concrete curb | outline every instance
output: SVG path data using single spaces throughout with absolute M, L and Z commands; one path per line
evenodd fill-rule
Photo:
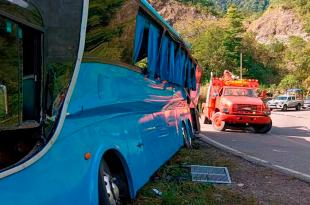
M 278 165 L 272 163 L 254 156 L 248 155 L 245 153 L 239 151 L 230 147 L 220 143 L 212 139 L 211 139 L 205 135 L 199 133 L 198 137 L 200 137 L 200 140 L 220 149 L 221 149 L 232 154 L 240 157 L 254 164 L 255 164 L 267 167 L 278 171 L 282 173 L 296 178 L 306 182 L 310 184 L 310 175 L 303 173 Z

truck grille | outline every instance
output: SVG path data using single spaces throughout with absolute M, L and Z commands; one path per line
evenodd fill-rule
M 236 104 L 238 105 L 233 105 L 233 113 L 242 114 L 262 114 L 262 106 L 260 105 L 256 105 L 240 104 Z

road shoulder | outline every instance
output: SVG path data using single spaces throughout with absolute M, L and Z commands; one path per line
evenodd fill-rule
M 310 183 L 310 175 L 291 169 L 278 165 L 262 159 L 247 154 L 238 150 L 225 145 L 210 138 L 205 135 L 201 134 L 199 136 L 201 140 L 209 144 L 225 151 L 242 158 L 250 162 L 258 165 L 265 166 L 269 168 L 274 169 L 290 176 L 295 177 L 306 182 Z

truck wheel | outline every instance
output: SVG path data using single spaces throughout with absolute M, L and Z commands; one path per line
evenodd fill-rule
M 220 119 L 220 117 L 221 113 L 219 112 L 218 112 L 214 114 L 212 122 L 212 125 L 215 130 L 221 131 L 225 131 L 226 127 L 226 123 Z
M 282 111 L 287 111 L 287 107 L 288 109 L 287 105 L 284 105 L 282 109 Z
M 212 124 L 212 121 L 208 118 L 205 116 L 204 120 L 204 124 Z
M 298 104 L 295 109 L 297 110 L 295 111 L 300 111 L 301 109 L 301 104 Z
M 272 120 L 269 124 L 261 125 L 254 125 L 253 127 L 256 133 L 264 134 L 269 132 L 271 130 L 272 126 Z

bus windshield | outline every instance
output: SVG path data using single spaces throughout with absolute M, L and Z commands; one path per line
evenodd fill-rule
M 18 124 L 21 120 L 22 116 L 21 108 L 22 106 L 21 85 L 22 87 L 21 71 L 23 63 L 23 59 L 22 50 L 23 47 L 22 42 L 22 29 L 12 22 L 0 16 L 0 68 L 1 66 L 0 75 L 0 128 Z
M 41 33 L 35 30 L 18 24 L 4 17 L 0 17 L 0 68 L 1 66 L 0 75 L 0 129 L 12 129 L 17 126 L 23 126 L 23 122 L 27 122 L 27 126 L 29 126 L 29 122 L 38 122 L 30 124 L 37 125 L 40 119 L 40 77 L 41 73 L 40 60 L 40 43 Z

